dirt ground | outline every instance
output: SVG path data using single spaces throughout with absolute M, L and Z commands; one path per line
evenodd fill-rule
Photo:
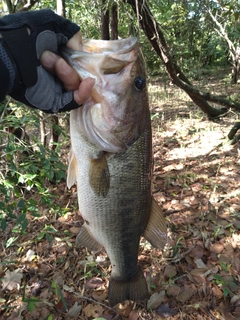
M 139 261 L 147 279 L 151 296 L 148 302 L 148 311 L 144 306 L 127 301 L 112 308 L 108 307 L 107 288 L 111 268 L 107 255 L 103 252 L 93 255 L 84 248 L 76 249 L 75 239 L 82 223 L 77 209 L 76 186 L 68 191 L 64 181 L 48 190 L 59 195 L 56 199 L 59 205 L 66 208 L 66 214 L 60 217 L 50 211 L 50 207 L 39 207 L 41 218 L 35 218 L 29 213 L 29 225 L 26 234 L 18 234 L 15 242 L 7 248 L 3 245 L 12 235 L 12 224 L 8 223 L 6 231 L 0 234 L 2 249 L 0 253 L 0 318 L 4 320 L 57 319 L 120 319 L 139 320 L 143 319 L 198 320 L 216 319 L 227 320 L 240 319 L 240 142 L 231 145 L 226 138 L 228 133 L 239 117 L 235 111 L 231 111 L 224 117 L 211 122 L 179 89 L 168 83 L 165 89 L 161 82 L 156 81 L 149 87 L 153 134 L 154 167 L 153 186 L 153 195 L 163 209 L 169 230 L 168 244 L 164 251 L 155 250 L 143 238 L 140 244 Z M 217 94 L 239 93 L 240 85 L 230 86 L 223 81 L 216 81 L 214 76 L 199 83 L 198 86 Z

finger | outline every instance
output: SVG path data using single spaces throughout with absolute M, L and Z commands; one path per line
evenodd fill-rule
M 74 90 L 78 89 L 80 82 L 80 80 L 75 70 L 68 65 L 66 61 L 57 55 L 49 51 L 46 51 L 42 54 L 40 59 L 41 63 L 46 70 L 57 75 L 58 77 L 63 83 L 66 90 Z
M 81 44 L 82 46 L 82 36 L 81 31 L 78 31 L 69 41 L 68 40 L 67 47 L 73 50 L 80 50 L 82 49 Z
M 55 73 L 55 66 L 56 62 L 61 58 L 52 52 L 48 51 L 44 51 L 41 56 L 40 59 L 40 61 L 44 68 L 49 71 L 53 73 Z
M 60 59 L 56 61 L 55 68 L 56 75 L 58 76 L 58 77 L 63 83 L 66 90 L 76 90 L 79 88 L 80 80 L 80 79 L 76 71 L 71 67 L 70 67 L 64 59 L 60 58 Z
M 74 99 L 79 105 L 81 104 L 90 97 L 95 81 L 93 78 L 86 78 L 81 82 L 79 87 L 77 91 L 76 89 L 74 92 Z

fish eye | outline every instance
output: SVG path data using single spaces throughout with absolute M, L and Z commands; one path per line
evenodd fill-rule
M 145 79 L 143 77 L 139 76 L 137 77 L 136 77 L 134 82 L 135 86 L 135 88 L 139 91 L 141 91 L 145 88 L 146 84 Z

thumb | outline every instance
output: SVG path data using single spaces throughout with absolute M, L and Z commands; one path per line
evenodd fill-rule
M 78 89 L 74 91 L 74 99 L 79 105 L 86 101 L 90 96 L 92 92 L 93 87 L 95 83 L 95 80 L 92 78 L 85 78 L 80 84 Z

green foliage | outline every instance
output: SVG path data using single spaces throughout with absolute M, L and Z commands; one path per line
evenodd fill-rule
M 198 1 L 156 0 L 149 0 L 147 3 L 154 17 L 158 23 L 165 36 L 169 49 L 176 62 L 180 65 L 184 72 L 190 72 L 193 77 L 198 75 L 198 70 L 195 75 L 194 71 L 208 65 L 223 65 L 228 63 L 228 46 L 225 40 L 222 39 L 216 31 L 215 26 L 207 11 L 206 1 L 202 0 Z M 149 44 L 139 27 L 139 22 L 130 5 L 118 0 L 107 0 L 104 9 L 111 8 L 112 3 L 117 3 L 119 8 L 118 12 L 119 26 L 119 36 L 123 38 L 132 35 L 139 37 L 147 64 L 148 69 L 151 74 L 159 74 L 162 70 L 163 66 L 159 58 Z M 83 37 L 99 39 L 101 36 L 101 13 L 102 1 L 86 0 L 79 1 L 71 0 L 65 0 L 66 13 L 66 17 L 81 26 Z M 207 2 L 213 13 L 218 16 L 219 22 L 226 27 L 228 35 L 232 42 L 236 44 L 239 40 L 240 24 L 240 5 L 238 0 L 228 0 L 219 2 L 212 0 Z M 56 0 L 40 0 L 32 9 L 50 8 L 56 10 Z M 15 10 L 19 10 L 22 4 L 19 1 Z M 10 4 L 15 5 L 12 1 L 8 0 Z
M 22 301 L 23 302 L 27 303 L 28 307 L 28 309 L 30 312 L 34 312 L 33 311 L 35 308 L 36 303 L 41 302 L 43 301 L 34 297 L 31 298 L 23 298 Z
M 231 276 L 229 279 L 219 274 L 214 274 L 213 277 L 217 285 L 220 285 L 218 286 L 222 287 L 224 297 L 226 298 L 231 292 L 231 290 L 237 290 L 238 288 L 238 287 L 235 282 L 234 283 L 232 279 L 231 281 Z
M 52 280 L 52 285 L 53 291 L 56 296 L 58 301 L 61 300 L 63 304 L 65 310 L 68 310 L 68 307 L 65 299 L 61 290 L 61 289 L 58 284 L 57 284 L 53 281 Z
M 163 32 L 172 56 L 186 74 L 191 77 L 198 78 L 202 67 L 216 65 L 224 65 L 228 63 L 228 46 L 225 40 L 216 32 L 214 24 L 207 11 L 206 1 L 202 0 L 198 1 L 156 0 L 149 0 L 147 3 L 162 32 Z M 113 3 L 118 3 L 118 17 L 119 21 L 118 26 L 119 36 L 122 38 L 132 35 L 139 37 L 143 52 L 146 60 L 149 75 L 157 75 L 163 72 L 164 67 L 160 59 L 152 48 L 141 30 L 139 22 L 136 15 L 132 10 L 131 6 L 119 0 L 108 0 L 105 4 L 104 10 L 109 9 Z M 102 1 L 84 0 L 80 1 L 70 0 L 65 0 L 66 12 L 66 17 L 81 26 L 83 37 L 90 38 L 100 39 L 101 35 L 101 19 Z M 240 14 L 239 1 L 235 0 L 221 1 L 221 6 L 216 0 L 210 0 L 208 4 L 214 14 L 218 15 L 220 23 L 225 26 L 229 37 L 233 43 L 237 43 L 239 38 L 240 26 Z M 48 8 L 56 10 L 56 0 L 40 0 L 32 9 Z
M 8 222 L 15 222 L 15 226 L 11 231 L 16 234 L 26 232 L 28 225 L 27 215 L 29 214 L 36 218 L 40 216 L 39 211 L 39 205 L 44 204 L 52 208 L 52 200 L 55 195 L 49 192 L 49 188 L 53 184 L 58 183 L 66 177 L 66 167 L 62 162 L 59 156 L 61 146 L 59 143 L 54 150 L 50 146 L 45 148 L 39 140 L 40 117 L 38 112 L 20 105 L 19 103 L 11 102 L 8 106 L 4 104 L 1 105 L 2 116 L 0 120 L 0 141 L 1 149 L 0 164 L 1 168 L 0 175 L 0 217 L 1 229 L 5 232 Z M 5 245 L 10 246 L 16 237 L 12 236 Z M 60 131 L 64 130 L 59 126 Z M 32 195 L 38 195 L 33 198 Z
M 57 233 L 57 231 L 54 227 L 50 225 L 49 227 L 47 224 L 39 234 L 36 239 L 37 241 L 41 241 L 45 236 L 46 238 L 49 242 L 50 243 L 51 243 L 53 239 L 52 235 Z
M 28 309 L 30 312 L 34 312 L 33 311 L 35 308 L 36 303 L 41 302 L 43 301 L 34 297 L 29 298 L 25 297 L 25 293 L 26 289 L 24 286 L 23 290 L 23 294 L 22 301 L 23 302 L 27 303 L 28 307 Z

